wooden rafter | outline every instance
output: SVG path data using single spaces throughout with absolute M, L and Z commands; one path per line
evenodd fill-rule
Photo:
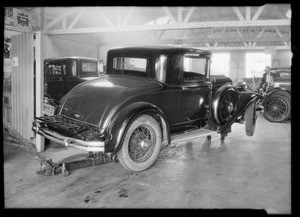
M 259 7 L 252 19 L 253 21 L 257 20 L 260 15 L 265 7 L 265 5 L 264 5 L 260 7 Z
M 74 27 L 77 23 L 79 20 L 83 15 L 86 11 L 86 9 L 84 9 L 78 13 L 72 22 L 68 27 L 68 29 L 70 29 Z
M 61 15 L 57 17 L 51 21 L 46 25 L 45 25 L 44 29 L 46 30 L 48 29 L 60 21 L 62 21 L 64 19 L 68 16 L 76 12 L 75 10 L 71 10 L 67 12 L 62 15 Z
M 239 7 L 233 7 L 234 10 L 240 21 L 245 21 L 244 17 L 243 16 L 238 8 Z
M 174 17 L 170 11 L 169 8 L 165 7 L 163 7 L 163 9 L 166 13 L 173 23 L 177 23 Z
M 121 25 L 124 26 L 128 23 L 128 21 L 132 14 L 135 8 L 136 7 L 131 7 L 129 11 L 126 15 Z
M 224 21 L 202 22 L 185 23 L 177 24 L 172 24 L 150 25 L 118 26 L 102 27 L 80 28 L 76 28 L 64 30 L 58 29 L 52 30 L 48 30 L 45 34 L 79 34 L 92 33 L 115 32 L 138 31 L 168 30 L 199 29 L 203 28 L 224 27 L 234 27 L 257 26 L 283 26 L 290 25 L 290 19 L 278 19 L 276 20 L 268 20 L 246 21 Z
M 183 22 L 183 23 L 187 23 L 189 20 L 191 16 L 192 15 L 195 8 L 196 7 L 191 7 L 188 12 Z

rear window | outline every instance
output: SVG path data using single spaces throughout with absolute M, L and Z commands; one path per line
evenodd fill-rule
M 45 62 L 44 68 L 45 76 L 53 77 L 62 75 L 63 74 L 64 74 L 61 61 L 54 61 L 52 62 Z
M 147 62 L 148 62 L 146 58 L 125 57 L 114 57 L 113 60 L 113 71 L 115 71 L 111 73 L 115 74 L 132 75 L 139 76 L 143 76 L 147 75 Z
M 80 77 L 98 77 L 98 67 L 97 69 L 98 63 L 96 62 L 83 61 L 82 60 L 81 65 Z

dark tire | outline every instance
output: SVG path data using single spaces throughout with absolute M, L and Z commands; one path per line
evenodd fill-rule
M 285 121 L 290 118 L 291 112 L 291 99 L 290 94 L 286 92 L 281 91 L 272 94 L 265 99 L 263 103 L 264 109 L 264 110 L 263 114 L 266 119 L 272 122 L 281 122 Z
M 249 136 L 253 136 L 255 131 L 256 121 L 257 117 L 256 108 L 256 102 L 255 102 L 250 105 L 250 106 L 246 108 L 244 117 L 245 121 L 245 127 L 246 135 Z
M 224 124 L 231 119 L 232 115 L 234 114 L 237 109 L 238 101 L 238 93 L 234 91 L 230 90 L 229 90 L 222 95 L 219 102 L 219 107 L 217 113 L 217 114 L 219 125 L 223 125 Z
M 124 168 L 131 171 L 141 171 L 145 170 L 151 166 L 156 160 L 158 156 L 161 149 L 162 141 L 162 135 L 160 126 L 158 122 L 154 118 L 149 115 L 141 115 L 135 119 L 127 130 L 124 141 L 121 148 L 117 154 L 119 161 Z

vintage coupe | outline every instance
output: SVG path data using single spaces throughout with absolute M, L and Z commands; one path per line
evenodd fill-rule
M 81 83 L 71 90 L 60 102 L 58 114 L 53 116 L 39 117 L 34 120 L 32 129 L 37 133 L 49 139 L 69 147 L 76 147 L 91 152 L 97 152 L 110 157 L 115 162 L 119 162 L 127 169 L 133 171 L 141 171 L 150 167 L 158 157 L 162 145 L 173 143 L 204 136 L 210 139 L 212 134 L 220 132 L 222 140 L 231 130 L 231 126 L 234 122 L 245 123 L 247 136 L 253 136 L 256 120 L 256 102 L 261 96 L 256 93 L 239 93 L 232 83 L 231 79 L 224 76 L 210 76 L 211 52 L 196 49 L 162 46 L 156 47 L 132 47 L 111 49 L 107 55 L 107 74 L 97 79 Z

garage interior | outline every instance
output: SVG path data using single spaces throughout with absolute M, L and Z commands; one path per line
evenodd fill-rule
M 291 36 L 291 4 L 266 4 L 261 6 L 225 7 L 31 7 L 5 7 L 4 43 L 9 49 L 4 54 L 3 117 L 23 138 L 34 144 L 37 151 L 48 159 L 58 162 L 84 159 L 86 152 L 71 148 L 63 148 L 53 143 L 46 144 L 44 139 L 32 131 L 31 127 L 34 117 L 42 116 L 42 102 L 44 87 L 43 61 L 48 58 L 72 56 L 92 57 L 106 62 L 107 53 L 111 48 L 127 46 L 141 46 L 166 45 L 197 48 L 212 52 L 212 74 L 229 76 L 235 84 L 244 79 L 251 82 L 254 76 L 261 77 L 266 66 L 275 67 L 292 67 Z M 4 135 L 3 139 L 5 208 L 174 208 L 219 209 L 264 209 L 267 213 L 284 214 L 291 214 L 291 121 L 276 123 L 266 120 L 259 111 L 255 132 L 252 137 L 245 136 L 245 126 L 237 123 L 232 124 L 232 132 L 222 142 L 219 135 L 213 135 L 211 141 L 201 138 L 167 146 L 162 149 L 158 159 L 150 169 L 142 172 L 128 172 L 118 164 L 109 162 L 96 166 L 72 170 L 69 176 L 56 175 L 52 176 L 38 175 L 39 165 L 33 156 L 17 141 Z

